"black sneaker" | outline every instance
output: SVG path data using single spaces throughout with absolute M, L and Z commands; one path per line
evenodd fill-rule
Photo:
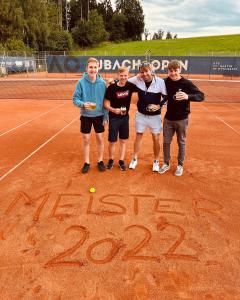
M 88 163 L 84 163 L 83 168 L 82 166 L 81 172 L 84 174 L 88 172 L 90 168 L 90 164 Z
M 100 172 L 104 172 L 106 169 L 106 168 L 103 161 L 99 161 L 101 162 L 98 162 L 98 168 Z
M 127 168 L 123 160 L 119 160 L 119 167 L 121 171 L 126 171 Z
M 109 159 L 107 166 L 107 169 L 112 169 L 114 165 L 114 160 L 113 159 Z

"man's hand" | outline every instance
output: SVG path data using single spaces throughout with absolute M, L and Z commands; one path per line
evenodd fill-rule
M 103 121 L 103 126 L 105 127 L 107 125 L 108 121 L 109 120 L 105 119 Z
M 117 115 L 121 114 L 121 109 L 119 108 L 115 108 L 117 109 L 114 109 L 113 113 L 117 114 Z
M 147 107 L 147 111 L 152 112 L 154 112 L 160 109 L 160 105 L 158 104 L 149 104 Z
M 188 94 L 184 93 L 186 92 L 179 91 L 181 92 L 177 92 L 176 95 L 176 99 L 177 101 L 188 100 Z
M 115 83 L 114 79 L 112 78 L 108 78 L 106 81 L 107 87 L 110 85 Z
M 87 109 L 91 109 L 91 102 L 85 102 L 84 104 L 84 108 Z

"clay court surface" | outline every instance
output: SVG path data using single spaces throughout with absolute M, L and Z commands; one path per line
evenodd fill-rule
M 20 92 L 11 85 L 11 98 L 8 86 L 1 89 L 0 114 L 0 299 L 40 299 L 61 300 L 70 299 L 139 300 L 172 300 L 179 299 L 234 300 L 240 299 L 240 247 L 239 243 L 240 211 L 239 193 L 240 179 L 240 82 L 200 81 L 194 82 L 206 93 L 206 101 L 202 103 L 192 103 L 187 143 L 187 153 L 184 174 L 178 178 L 173 175 L 176 165 L 177 145 L 175 139 L 172 148 L 172 163 L 170 172 L 161 175 L 152 172 L 152 143 L 150 133 L 145 134 L 137 168 L 122 173 L 116 165 L 112 170 L 100 174 L 96 166 L 96 146 L 94 134 L 91 141 L 91 171 L 84 176 L 79 172 L 83 162 L 81 153 L 82 143 L 79 131 L 79 111 L 70 100 L 76 81 L 69 82 L 70 86 L 59 86 L 52 90 L 50 86 L 42 88 L 39 80 L 31 88 L 26 84 Z M 126 161 L 130 161 L 135 133 L 134 128 L 134 114 L 136 110 L 136 101 L 132 101 L 130 138 L 127 146 Z M 105 135 L 105 162 L 107 158 L 107 129 Z M 96 187 L 96 193 L 89 193 L 89 187 Z

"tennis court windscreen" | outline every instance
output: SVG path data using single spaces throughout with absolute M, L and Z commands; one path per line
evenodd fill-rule
M 18 79 L 14 79 L 16 80 L 10 79 L 12 80 L 0 80 L 0 99 L 25 99 L 48 100 L 71 100 L 74 91 L 77 83 L 79 79 Z

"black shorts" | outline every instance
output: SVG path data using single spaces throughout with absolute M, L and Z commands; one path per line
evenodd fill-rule
M 108 141 L 111 142 L 116 142 L 118 139 L 118 133 L 120 139 L 128 139 L 129 137 L 129 115 L 126 115 L 126 116 L 119 118 L 110 118 L 109 121 L 109 130 Z
M 92 124 L 94 128 L 94 129 L 96 133 L 100 133 L 104 132 L 103 120 L 103 116 L 94 117 L 90 117 L 82 116 L 80 117 L 81 123 L 81 133 L 88 134 L 91 132 Z

